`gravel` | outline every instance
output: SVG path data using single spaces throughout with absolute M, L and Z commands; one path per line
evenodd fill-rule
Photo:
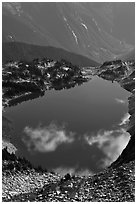
M 63 202 L 67 201 L 74 202 L 78 201 L 85 202 L 119 202 L 135 202 L 135 161 L 131 161 L 128 163 L 120 166 L 116 168 L 111 167 L 106 169 L 102 172 L 93 176 L 85 176 L 81 177 L 75 176 L 67 180 L 62 180 L 60 175 L 49 173 L 38 173 L 33 170 L 26 172 L 22 173 L 18 172 L 14 172 L 7 175 L 7 172 L 3 174 L 3 187 L 2 185 L 3 191 L 3 201 L 13 202 L 34 201 L 38 202 L 43 201 L 49 202 L 58 201 Z

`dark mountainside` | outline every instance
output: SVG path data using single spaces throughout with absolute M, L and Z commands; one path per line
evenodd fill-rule
M 39 46 L 33 45 L 17 42 L 10 42 L 8 43 L 3 43 L 2 46 L 2 57 L 3 65 L 5 62 L 12 61 L 18 61 L 20 60 L 31 61 L 36 58 L 44 58 L 45 56 L 50 59 L 57 60 L 65 59 L 66 60 L 71 62 L 72 64 L 82 66 L 96 66 L 100 64 L 96 62 L 95 61 L 81 55 L 80 55 L 66 51 L 66 50 L 60 48 L 50 47 Z
M 111 60 L 119 54 L 126 53 L 130 50 L 134 48 L 134 3 L 114 3 L 116 2 L 108 3 L 77 2 L 55 3 L 57 2 L 49 3 L 21 3 L 3 2 L 3 6 L 2 15 L 3 13 L 2 22 L 2 34 L 3 42 L 22 42 L 36 45 L 49 46 L 60 48 L 64 49 L 70 52 L 79 54 L 88 57 L 88 58 L 101 63 L 107 60 Z

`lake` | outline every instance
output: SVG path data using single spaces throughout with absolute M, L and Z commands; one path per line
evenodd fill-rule
M 46 91 L 44 96 L 36 99 L 24 102 L 18 105 L 7 108 L 3 114 L 5 116 L 11 120 L 14 128 L 13 136 L 11 141 L 18 148 L 17 155 L 26 157 L 35 166 L 40 165 L 44 168 L 64 174 L 67 172 L 79 174 L 83 174 L 96 173 L 102 170 L 118 157 L 129 141 L 129 135 L 126 131 L 126 122 L 128 118 L 128 98 L 130 93 L 125 90 L 117 83 L 104 80 L 98 77 L 94 77 L 89 81 L 79 86 L 78 85 L 71 89 L 51 90 Z

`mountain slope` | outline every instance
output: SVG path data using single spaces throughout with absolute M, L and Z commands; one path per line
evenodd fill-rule
M 135 60 L 135 49 L 132 49 L 132 50 L 124 54 L 117 56 L 117 59 L 121 59 L 126 61 L 127 60 Z
M 120 15 L 115 10 L 121 11 L 122 6 L 120 6 L 120 9 L 115 9 L 115 4 L 111 3 L 96 4 L 91 2 L 43 2 L 38 3 L 26 2 L 15 2 L 4 2 L 2 12 L 3 16 L 2 21 L 3 24 L 2 28 L 3 36 L 3 41 L 6 42 L 16 41 L 39 45 L 47 46 L 51 46 L 64 49 L 68 51 L 76 53 L 87 57 L 96 61 L 101 62 L 109 60 L 122 53 L 126 52 L 134 46 L 116 38 L 115 30 L 117 30 L 115 24 L 115 18 L 117 14 L 121 20 L 122 19 Z M 132 6 L 127 6 L 128 9 Z M 117 34 L 118 38 L 120 36 Z
M 31 61 L 35 58 L 47 58 L 55 60 L 59 60 L 64 59 L 71 62 L 72 64 L 82 66 L 95 66 L 99 65 L 98 63 L 83 56 L 73 53 L 72 53 L 60 48 L 39 46 L 22 43 L 14 42 L 11 42 L 7 43 L 3 43 L 2 50 L 2 59 L 4 64 L 7 61 L 14 60 L 12 61 L 20 60 L 24 60 Z

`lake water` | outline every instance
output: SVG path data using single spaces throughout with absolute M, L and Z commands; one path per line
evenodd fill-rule
M 120 86 L 117 82 L 112 83 L 97 77 L 93 77 L 93 79 L 88 82 L 70 89 L 63 89 L 59 91 L 53 90 L 46 91 L 44 96 L 33 100 L 27 101 L 15 106 L 5 109 L 4 115 L 12 121 L 14 129 L 12 140 L 13 144 L 18 148 L 17 154 L 24 156 L 35 165 L 40 165 L 43 167 L 63 174 L 67 172 L 75 172 L 79 174 L 85 174 L 99 172 L 117 158 L 123 149 L 127 144 L 129 140 L 129 135 L 125 129 L 125 123 L 128 111 L 127 102 L 130 93 L 120 87 Z

